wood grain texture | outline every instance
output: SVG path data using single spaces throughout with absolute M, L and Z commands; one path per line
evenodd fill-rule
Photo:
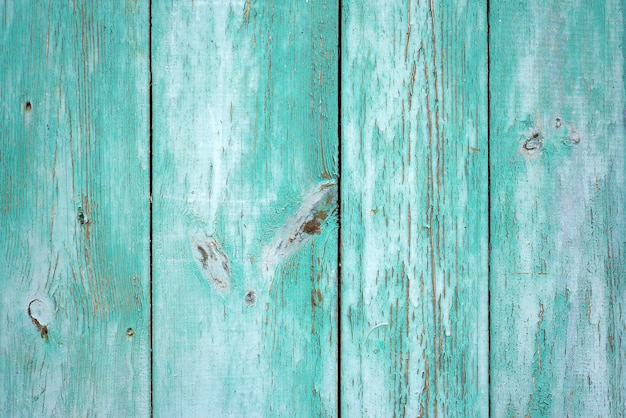
M 336 416 L 337 412 L 337 185 L 337 77 L 338 7 L 331 2 L 296 0 L 281 2 L 217 1 L 157 2 L 153 3 L 154 198 L 154 416 Z
M 0 1 L 0 254 L 0 416 L 148 416 L 150 411 L 148 268 L 149 253 L 148 124 L 148 12 L 145 2 L 29 1 Z
M 487 62 L 486 2 L 441 2 L 397 1 L 368 3 L 354 0 L 343 2 L 342 83 L 342 211 L 342 323 L 341 336 L 342 410 L 345 416 L 486 416 L 488 404 L 487 325 Z
M 626 415 L 626 341 L 624 312 L 626 296 L 625 163 L 626 153 L 624 69 L 624 2 L 619 0 L 595 1 L 569 1 L 490 2 L 491 176 L 492 180 L 491 339 L 491 395 L 493 416 L 617 417 Z

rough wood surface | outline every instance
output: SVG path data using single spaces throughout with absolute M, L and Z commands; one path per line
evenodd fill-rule
M 0 1 L 0 250 L 0 416 L 150 416 L 148 267 L 149 263 L 148 103 L 148 9 L 145 2 L 29 1 Z
M 345 416 L 487 416 L 487 324 L 487 35 L 485 2 L 462 2 L 452 3 L 411 1 L 367 2 L 344 0 L 342 46 L 342 211 L 342 323 L 341 336 L 342 410 Z
M 626 415 L 626 320 L 624 313 L 626 294 L 626 212 L 625 165 L 626 153 L 624 69 L 624 2 L 619 0 L 569 1 L 490 2 L 491 176 L 492 180 L 491 337 L 491 395 L 493 416 L 617 417 Z
M 0 416 L 339 416 L 602 416 L 626 416 L 626 283 L 626 59 L 625 0 L 468 1 L 402 0 L 329 2 L 310 0 L 271 2 L 204 0 L 172 1 L 0 0 L 0 252 Z M 341 127 L 338 119 L 339 19 L 341 15 Z M 150 255 L 150 216 L 154 241 Z M 151 363 L 150 310 L 153 314 Z
M 258 2 L 218 1 L 154 2 L 153 7 L 154 145 L 154 416 L 336 416 L 337 412 L 337 184 L 337 4 L 312 1 Z

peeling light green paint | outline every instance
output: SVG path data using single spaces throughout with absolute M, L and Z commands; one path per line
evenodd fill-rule
M 366 416 L 585 417 L 626 416 L 626 324 L 623 313 L 626 296 L 626 74 L 624 0 L 506 1 L 287 1 L 215 0 L 94 2 L 0 0 L 0 273 L 0 416 Z
M 342 327 L 341 331 L 342 405 L 343 416 L 488 416 L 487 355 L 487 90 L 487 47 L 486 2 L 463 2 L 451 4 L 411 1 L 376 2 L 344 1 L 342 45 L 342 205 L 341 209 L 342 243 Z
M 148 65 L 148 8 L 146 2 L 121 10 L 115 2 L 0 1 L 0 258 L 0 417 L 52 416 L 150 416 L 149 300 Z
M 153 3 L 154 135 L 154 416 L 337 416 L 337 247 L 336 186 L 332 181 L 337 175 L 337 6 L 316 1 L 262 2 L 215 2 L 157 2 Z M 221 260 L 229 262 L 229 284 L 220 292 L 205 279 L 225 272 Z M 190 247 L 190 232 L 200 230 L 205 243 L 202 251 Z M 213 252 L 216 267 L 202 268 L 202 259 L 211 262 Z
M 624 186 L 626 154 L 624 116 L 624 2 L 620 1 L 571 1 L 490 2 L 491 180 L 491 220 L 492 242 L 491 273 L 491 400 L 493 416 L 622 416 L 626 413 L 625 320 L 621 313 L 626 299 L 625 220 L 626 191 Z M 542 144 L 529 151 L 523 144 L 535 134 Z

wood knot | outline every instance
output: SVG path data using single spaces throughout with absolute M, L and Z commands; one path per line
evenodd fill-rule
M 543 135 L 539 132 L 535 132 L 530 136 L 525 139 L 522 144 L 522 148 L 527 153 L 533 155 L 539 152 L 543 147 L 544 143 L 543 139 Z
M 214 288 L 220 291 L 227 291 L 230 286 L 230 281 L 231 273 L 229 260 L 227 256 L 220 246 L 218 242 L 214 237 L 210 236 L 204 231 L 193 231 L 190 236 L 192 255 L 204 277 Z
M 560 129 L 562 127 L 562 123 L 563 123 L 561 118 L 560 117 L 556 117 L 554 125 L 556 129 Z
M 255 305 L 257 300 L 257 296 L 255 291 L 254 290 L 250 290 L 245 294 L 244 299 L 244 303 L 249 307 L 251 307 Z
M 28 304 L 27 312 L 32 322 L 36 327 L 40 334 L 42 339 L 47 340 L 48 334 L 48 325 L 52 318 L 52 311 L 48 305 L 39 299 L 34 299 Z
M 575 145 L 576 144 L 580 143 L 581 139 L 581 134 L 575 129 L 573 128 L 569 131 L 568 136 L 568 140 L 570 143 Z

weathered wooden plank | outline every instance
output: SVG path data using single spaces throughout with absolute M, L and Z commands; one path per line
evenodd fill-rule
M 0 267 L 0 416 L 148 416 L 150 411 L 148 268 L 149 249 L 148 130 L 148 12 L 146 2 L 32 1 L 0 1 L 0 249 L 3 258 Z
M 337 134 L 337 4 L 330 2 L 295 0 L 283 2 L 198 1 L 153 3 L 154 198 L 154 416 L 336 416 L 337 388 L 337 365 L 336 286 L 338 241 L 336 216 Z
M 342 330 L 341 338 L 342 410 L 346 416 L 486 416 L 488 407 L 487 324 L 487 61 L 486 2 L 422 2 L 414 1 L 366 2 L 352 0 L 344 2 L 342 56 L 342 209 Z
M 490 12 L 491 39 L 490 43 L 492 223 L 491 303 L 491 377 L 492 411 L 495 416 L 568 416 L 593 417 L 624 416 L 626 412 L 626 370 L 623 364 L 626 354 L 626 321 L 623 313 L 626 296 L 625 163 L 626 153 L 624 67 L 624 2 L 620 0 L 569 1 L 541 1 L 520 2 L 492 1 Z

